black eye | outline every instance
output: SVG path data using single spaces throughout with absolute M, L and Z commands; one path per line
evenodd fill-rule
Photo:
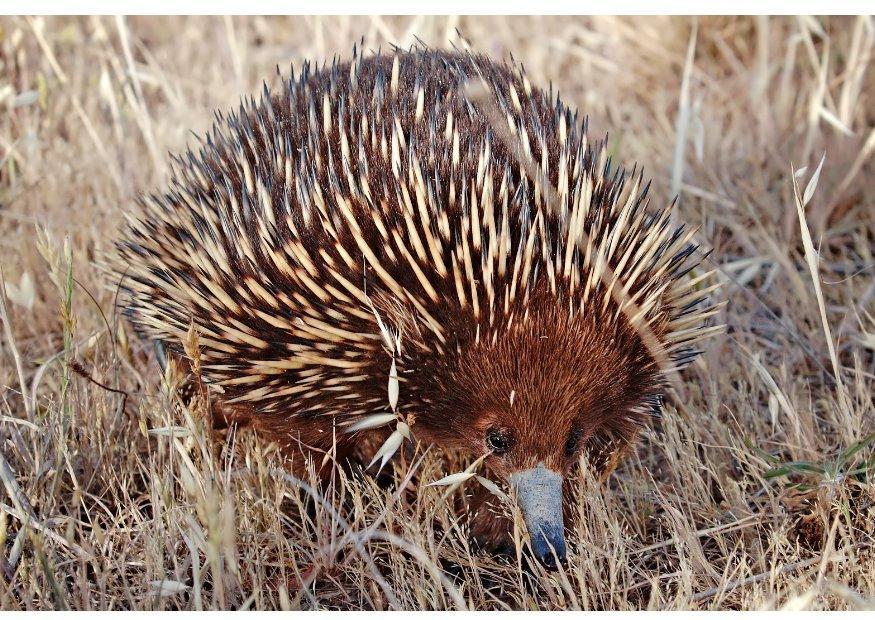
M 492 428 L 487 431 L 486 436 L 486 446 L 496 455 L 504 455 L 510 448 L 512 443 L 510 437 L 500 429 Z
M 565 444 L 565 455 L 569 457 L 574 455 L 579 447 L 582 436 L 582 431 L 575 428 L 570 432 Z

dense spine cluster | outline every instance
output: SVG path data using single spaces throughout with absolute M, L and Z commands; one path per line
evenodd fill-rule
M 143 213 L 129 221 L 117 268 L 130 318 L 145 337 L 162 341 L 177 353 L 192 322 L 200 333 L 203 375 L 229 403 L 251 407 L 254 411 L 311 417 L 326 414 L 359 415 L 385 409 L 385 378 L 395 354 L 411 408 L 426 405 L 433 399 L 415 379 L 418 372 L 436 374 L 472 346 L 500 338 L 547 304 L 571 315 L 586 315 L 607 331 L 647 324 L 678 368 L 694 355 L 693 343 L 706 335 L 708 274 L 687 275 L 697 265 L 689 229 L 671 227 L 668 207 L 650 213 L 641 174 L 612 170 L 604 141 L 590 142 L 582 120 L 557 98 L 532 87 L 523 69 L 466 53 L 399 49 L 312 71 L 307 63 L 272 93 L 266 86 L 259 102 L 251 97 L 229 116 L 220 115 L 197 149 L 175 159 L 169 191 L 142 198 Z M 534 164 L 555 189 L 555 204 L 548 204 L 540 180 L 530 178 L 464 88 L 473 81 L 484 83 L 520 152 Z M 389 351 L 380 324 L 400 336 L 400 351 Z M 621 290 L 626 303 L 615 302 L 614 288 Z

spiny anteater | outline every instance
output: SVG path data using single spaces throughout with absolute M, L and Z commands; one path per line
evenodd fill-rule
M 666 370 L 641 334 L 650 333 L 674 368 L 683 366 L 696 354 L 690 345 L 714 330 L 705 326 L 709 274 L 687 275 L 697 265 L 690 231 L 670 225 L 669 207 L 649 212 L 641 173 L 612 169 L 605 141 L 589 142 L 583 121 L 556 97 L 532 86 L 523 68 L 467 53 L 416 49 L 366 56 L 354 52 L 352 61 L 311 71 L 309 63 L 275 90 L 243 102 L 236 113 L 219 115 L 197 150 L 174 158 L 169 190 L 141 198 L 143 214 L 131 220 L 119 248 L 118 273 L 127 314 L 139 332 L 184 358 L 183 343 L 192 323 L 199 334 L 201 371 L 227 420 L 245 420 L 293 453 L 335 450 L 342 459 L 361 436 L 342 432 L 344 424 L 389 410 L 387 387 L 393 360 L 400 381 L 399 418 L 411 415 L 416 439 L 476 455 L 488 453 L 487 466 L 515 487 L 537 558 L 549 568 L 565 555 L 562 515 L 562 483 L 585 449 L 628 445 L 660 400 Z M 491 511 L 481 510 L 472 529 L 494 543 L 508 534 Z

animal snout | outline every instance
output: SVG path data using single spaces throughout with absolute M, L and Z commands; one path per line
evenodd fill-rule
M 532 552 L 538 561 L 550 571 L 558 568 L 557 561 L 563 564 L 566 558 L 566 546 L 564 534 L 562 487 L 563 479 L 561 475 L 540 464 L 534 468 L 511 473 L 510 482 L 515 488 L 518 502 L 529 533 Z
M 557 562 L 564 564 L 566 560 L 566 546 L 560 520 L 560 526 L 558 530 L 554 527 L 542 525 L 541 531 L 535 532 L 530 531 L 532 552 L 536 558 L 547 570 L 554 571 L 558 568 Z M 533 524 L 534 528 L 538 528 L 538 524 Z

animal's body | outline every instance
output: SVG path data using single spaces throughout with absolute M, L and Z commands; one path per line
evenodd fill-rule
M 691 343 L 705 334 L 704 280 L 687 274 L 696 265 L 688 231 L 671 229 L 666 207 L 648 213 L 639 175 L 624 176 L 610 168 L 604 142 L 589 143 L 581 119 L 558 100 L 531 85 L 522 70 L 471 54 L 416 50 L 363 57 L 291 79 L 217 122 L 198 150 L 176 158 L 169 190 L 146 196 L 118 246 L 125 310 L 140 333 L 184 357 L 182 344 L 192 323 L 199 333 L 201 373 L 229 421 L 245 419 L 292 454 L 336 450 L 342 459 L 362 435 L 343 432 L 346 425 L 389 410 L 387 383 L 394 358 L 399 379 L 398 417 L 413 414 L 416 439 L 478 456 L 491 451 L 487 466 L 517 489 L 537 556 L 548 565 L 563 554 L 560 485 L 586 447 L 629 444 L 660 399 L 664 373 L 639 333 L 648 329 L 675 367 L 692 358 Z M 498 540 L 502 529 L 485 510 L 474 530 Z M 470 82 L 485 83 L 488 96 L 479 101 L 467 90 Z M 484 106 L 491 105 L 504 126 L 495 129 Z M 530 162 L 542 174 L 530 177 L 521 162 Z

